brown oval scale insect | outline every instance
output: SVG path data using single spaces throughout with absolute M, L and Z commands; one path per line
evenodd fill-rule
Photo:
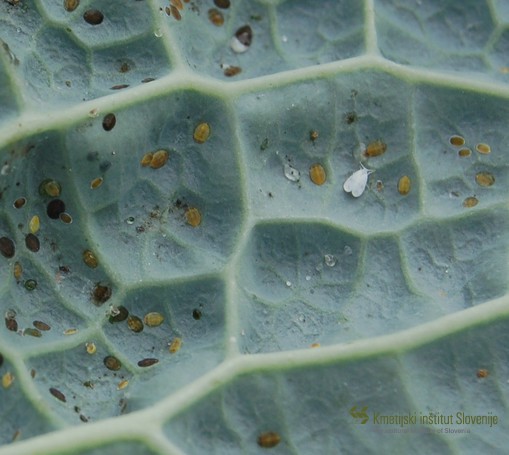
M 112 356 L 106 356 L 103 361 L 105 366 L 110 370 L 114 371 L 118 371 L 121 367 L 121 363 L 116 357 Z
M 164 320 L 164 316 L 161 314 L 157 312 L 150 312 L 145 315 L 143 321 L 147 326 L 152 327 L 156 327 L 160 325 L 161 325 Z
M 40 242 L 37 236 L 31 233 L 30 233 L 26 235 L 25 240 L 25 244 L 28 250 L 32 251 L 33 252 L 38 252 L 40 248 Z
M 309 173 L 310 179 L 314 184 L 319 186 L 324 184 L 326 181 L 326 172 L 324 168 L 321 164 L 317 163 L 314 164 L 310 166 Z
M 102 123 L 103 129 L 106 131 L 110 131 L 115 127 L 116 123 L 116 118 L 115 114 L 111 113 L 109 113 L 104 116 Z
M 93 252 L 89 250 L 84 250 L 83 255 L 82 253 L 83 260 L 86 265 L 91 268 L 95 268 L 98 266 L 98 262 L 97 258 Z
M 214 4 L 219 8 L 224 9 L 228 9 L 230 6 L 230 0 L 214 0 Z
M 41 321 L 35 320 L 33 323 L 34 327 L 42 331 L 48 331 L 52 328 L 49 325 Z
M 197 208 L 191 207 L 185 213 L 186 220 L 189 225 L 193 227 L 198 227 L 201 223 L 201 214 Z
M 164 166 L 168 160 L 169 156 L 169 155 L 168 151 L 164 150 L 157 150 L 153 155 L 151 159 L 150 166 L 150 167 L 154 169 L 158 169 Z M 142 164 L 143 166 L 143 161 Z
M 138 317 L 134 315 L 129 315 L 127 319 L 127 323 L 129 328 L 134 332 L 137 333 L 142 332 L 144 328 L 143 321 Z
M 104 16 L 102 12 L 98 10 L 94 9 L 90 9 L 90 10 L 85 11 L 83 17 L 86 22 L 91 25 L 98 25 L 102 23 L 104 19 Z
M 201 144 L 202 144 L 207 141 L 210 136 L 211 132 L 211 129 L 209 124 L 205 122 L 201 122 L 203 123 L 198 124 L 195 129 L 193 134 L 193 138 L 196 143 Z
M 64 0 L 64 9 L 68 12 L 72 12 L 79 6 L 80 0 Z
M 272 448 L 276 446 L 280 443 L 281 439 L 280 435 L 278 433 L 271 431 L 267 432 L 265 432 L 260 434 L 258 437 L 258 441 L 257 441 L 259 446 L 265 448 Z
M 0 240 L 0 252 L 4 257 L 8 258 L 12 258 L 15 254 L 15 247 L 14 242 L 10 239 L 6 237 L 1 237 Z
M 152 358 L 146 358 L 139 361 L 137 362 L 138 366 L 143 367 L 148 367 L 158 363 L 159 361 L 158 359 Z
M 367 157 L 374 157 L 379 156 L 385 153 L 387 146 L 385 143 L 380 140 L 375 141 L 368 144 L 363 154 Z
M 103 304 L 107 301 L 108 301 L 112 294 L 112 289 L 108 286 L 97 283 L 94 288 L 93 291 L 93 300 L 95 305 L 99 306 Z
M 66 398 L 64 394 L 59 390 L 55 388 L 51 387 L 49 390 L 52 395 L 59 400 L 65 403 L 66 402 Z

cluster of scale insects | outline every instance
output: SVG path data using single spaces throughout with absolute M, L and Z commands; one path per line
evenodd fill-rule
M 48 178 L 41 180 L 39 187 L 39 200 L 46 203 L 46 220 L 37 215 L 31 216 L 27 225 L 28 231 L 25 235 L 24 246 L 30 253 L 38 253 L 41 247 L 39 236 L 39 230 L 54 222 L 60 222 L 64 224 L 72 224 L 72 215 L 66 211 L 66 204 L 62 198 L 63 190 L 59 180 Z M 109 323 L 115 324 L 124 322 L 130 331 L 139 335 L 147 326 L 148 330 L 163 325 L 164 317 L 161 313 L 153 311 L 147 313 L 142 317 L 128 311 L 127 307 L 111 305 L 107 313 Z M 50 332 L 52 328 L 49 323 L 39 320 L 34 320 L 31 327 L 19 328 L 19 317 L 15 309 L 8 309 L 5 313 L 5 326 L 7 330 L 21 335 L 41 338 L 45 332 Z M 171 158 L 169 151 L 161 149 L 153 152 L 147 152 L 140 157 L 140 168 L 148 168 L 150 172 L 157 171 L 165 166 Z M 97 282 L 91 291 L 91 302 L 98 307 L 109 301 L 114 290 L 105 282 Z M 177 200 L 175 207 L 184 210 L 184 218 L 189 227 L 196 228 L 202 224 L 202 215 L 199 209 Z M 37 280 L 30 278 L 23 280 L 24 271 L 20 259 L 13 262 L 13 275 L 18 284 L 22 283 L 27 291 L 35 291 L 38 285 Z M 196 124 L 193 133 L 193 139 L 196 144 L 205 144 L 211 135 L 211 127 L 206 121 Z M 0 239 L 0 254 L 9 260 L 17 257 L 17 247 L 15 241 L 3 235 Z M 100 259 L 91 248 L 83 248 L 81 256 L 83 263 L 92 270 L 100 267 Z M 109 354 L 103 358 L 103 364 L 106 369 L 115 372 L 119 371 L 122 367 L 121 361 L 113 355 Z M 181 349 L 183 342 L 181 336 L 175 336 L 168 341 L 167 350 L 170 354 L 176 354 Z M 118 122 L 114 113 L 107 113 L 102 120 L 102 127 L 107 132 L 112 130 Z M 62 403 L 67 403 L 68 398 L 61 388 L 54 385 L 48 388 L 50 394 Z M 159 363 L 159 359 L 154 357 L 144 357 L 137 360 L 137 366 L 141 368 L 151 367 Z M 14 200 L 12 206 L 17 211 L 25 209 L 30 205 L 27 197 L 23 196 Z M 16 377 L 9 371 L 2 376 L 3 389 L 9 389 Z M 92 340 L 84 345 L 85 352 L 91 356 L 98 354 L 98 348 Z M 99 175 L 90 182 L 90 190 L 99 190 L 105 177 Z M 60 265 L 56 275 L 72 273 L 69 265 Z M 195 320 L 202 319 L 202 311 L 196 307 L 190 316 Z M 124 378 L 117 384 L 117 390 L 124 390 L 130 382 Z M 63 335 L 73 335 L 79 332 L 76 328 L 64 329 Z M 88 388 L 94 388 L 93 381 L 86 381 L 82 384 Z M 80 421 L 87 422 L 88 418 L 80 412 Z M 35 370 L 31 371 L 32 378 L 35 378 Z M 125 410 L 125 399 L 122 406 Z
M 354 172 L 344 181 L 343 186 L 344 191 L 351 194 L 355 198 L 360 197 L 365 191 L 368 181 L 369 175 L 375 171 L 368 169 L 360 162 L 360 169 Z M 387 151 L 387 144 L 378 139 L 366 145 L 360 143 L 360 150 L 363 158 L 369 159 L 381 156 Z M 312 183 L 318 186 L 324 185 L 327 180 L 327 173 L 324 165 L 320 163 L 313 163 L 309 168 L 309 177 Z M 458 156 L 461 158 L 467 158 L 471 156 L 472 152 L 470 148 L 465 146 L 465 139 L 459 135 L 452 135 L 449 139 L 449 144 L 458 149 Z M 495 177 L 490 171 L 480 171 L 475 174 L 475 181 L 478 186 L 486 188 L 492 186 L 495 182 Z M 407 175 L 403 175 L 398 179 L 397 186 L 397 190 L 400 195 L 405 196 L 410 193 L 412 186 L 411 178 Z M 287 156 L 289 162 L 284 164 L 284 174 L 287 179 L 293 182 L 300 182 L 301 175 L 300 171 L 291 164 Z M 481 155 L 487 155 L 491 153 L 491 147 L 485 143 L 477 143 L 474 149 Z M 475 195 L 466 198 L 463 202 L 464 208 L 470 208 L 476 206 L 479 201 Z M 319 135 L 318 131 L 311 129 L 309 138 L 313 143 L 318 139 Z M 379 192 L 383 191 L 384 187 L 382 180 L 377 180 L 375 189 Z M 265 138 L 260 147 L 261 152 L 268 148 L 268 138 Z M 460 196 L 454 191 L 450 193 L 454 196 Z M 273 197 L 273 193 L 269 193 L 270 197 Z

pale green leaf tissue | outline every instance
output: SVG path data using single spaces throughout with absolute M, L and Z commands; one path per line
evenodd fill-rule
M 505 454 L 509 445 L 509 207 L 509 3 L 505 0 L 235 0 L 172 0 L 0 0 L 0 246 L 0 454 L 106 454 L 407 454 Z M 361 164 L 372 171 L 360 197 L 344 192 L 343 183 Z M 164 166 L 141 165 L 143 157 L 162 149 L 169 153 Z M 231 42 L 238 28 L 249 25 L 253 40 L 243 48 Z M 160 325 L 133 331 L 150 311 L 165 318 Z M 327 176 L 322 186 L 311 181 L 309 169 L 319 163 Z M 195 128 L 205 122 L 211 133 L 195 141 Z M 132 317 L 120 322 L 110 322 L 122 306 Z

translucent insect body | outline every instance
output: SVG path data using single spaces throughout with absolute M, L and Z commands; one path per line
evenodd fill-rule
M 375 171 L 366 168 L 360 163 L 361 167 L 358 171 L 354 172 L 344 183 L 343 187 L 345 192 L 351 193 L 353 197 L 357 197 L 361 196 L 365 189 L 367 182 L 369 174 Z

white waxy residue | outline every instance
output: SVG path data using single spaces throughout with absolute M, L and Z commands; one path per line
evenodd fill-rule
M 300 171 L 299 171 L 290 165 L 285 163 L 284 168 L 284 174 L 287 179 L 293 182 L 298 182 L 300 179 Z
M 336 260 L 335 256 L 331 254 L 325 254 L 324 256 L 324 260 L 325 264 L 329 267 L 333 267 L 335 266 L 337 261 Z

